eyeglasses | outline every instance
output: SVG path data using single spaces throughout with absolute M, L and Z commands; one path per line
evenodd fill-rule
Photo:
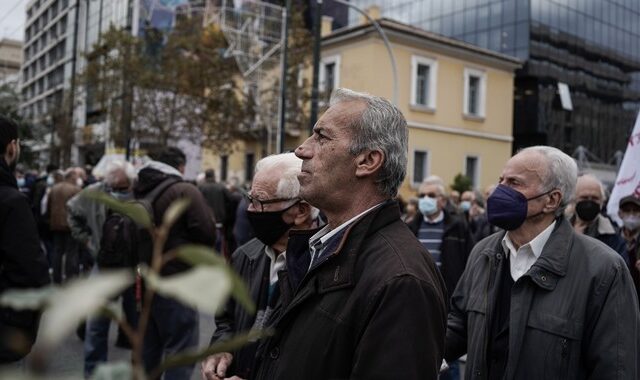
M 289 201 L 295 200 L 297 204 L 301 199 L 297 197 L 293 198 L 280 198 L 265 200 L 260 200 L 251 196 L 247 194 L 246 197 L 249 202 L 253 207 L 256 210 L 260 210 L 260 212 L 264 212 L 264 206 L 267 205 L 276 203 L 280 202 Z
M 420 192 L 419 197 L 422 198 L 426 196 L 427 196 L 431 198 L 437 198 L 439 195 L 435 193 L 431 192 L 429 193 L 421 193 Z

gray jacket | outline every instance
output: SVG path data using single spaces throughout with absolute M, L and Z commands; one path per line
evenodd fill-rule
M 107 191 L 103 182 L 99 182 L 89 186 L 81 192 L 77 194 L 67 202 L 67 219 L 71 232 L 73 238 L 79 242 L 87 245 L 90 252 L 95 259 L 100 248 L 100 242 L 102 235 L 102 228 L 106 218 L 107 209 L 104 204 L 82 196 L 87 191 Z
M 638 303 L 629 272 L 620 256 L 601 242 L 588 236 L 576 234 L 567 220 L 561 218 L 558 222 L 539 258 L 525 275 L 516 281 L 512 290 L 509 323 L 509 353 L 505 379 L 639 379 L 639 353 L 640 339 Z M 486 352 L 496 294 L 495 279 L 502 265 L 508 265 L 501 243 L 505 233 L 500 231 L 477 244 L 472 252 L 463 275 L 452 297 L 447 329 L 445 359 L 453 360 L 466 353 L 468 357 L 465 379 L 485 379 L 487 375 L 487 361 Z

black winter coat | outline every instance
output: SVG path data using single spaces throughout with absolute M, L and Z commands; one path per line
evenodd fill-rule
M 505 380 L 552 379 L 588 379 L 627 380 L 639 378 L 640 348 L 640 319 L 637 299 L 630 275 L 621 256 L 596 239 L 574 232 L 568 221 L 560 217 L 540 256 L 527 273 L 517 280 L 512 288 L 509 321 L 509 335 L 508 358 L 505 375 Z M 452 309 L 449 314 L 445 358 L 451 361 L 467 353 L 466 379 L 487 379 L 487 342 L 498 292 L 497 279 L 502 267 L 508 264 L 501 243 L 505 231 L 487 237 L 474 248 L 467 267 L 452 297 Z
M 440 270 L 444 280 L 449 297 L 452 293 L 465 268 L 470 253 L 475 243 L 474 239 L 466 222 L 462 219 L 465 214 L 459 214 L 453 215 L 444 209 L 444 231 L 440 251 L 441 265 Z M 409 226 L 409 227 L 416 237 L 424 218 L 419 210 Z
M 247 284 L 251 298 L 257 304 L 269 287 L 269 272 L 270 260 L 265 251 L 265 244 L 255 238 L 236 250 L 233 255 L 231 264 L 233 268 Z M 231 297 L 223 312 L 215 318 L 216 330 L 211 340 L 211 344 L 228 340 L 234 336 L 249 331 L 254 325 L 257 316 L 249 313 Z M 242 378 L 249 378 L 251 369 L 254 365 L 257 343 L 250 343 L 236 351 L 232 352 L 233 358 L 231 366 L 227 369 L 227 376 L 236 375 Z
M 40 246 L 36 223 L 26 197 L 18 191 L 17 184 L 4 159 L 0 157 L 0 293 L 12 288 L 36 288 L 49 284 L 48 265 L 46 257 Z M 25 336 L 30 343 L 35 341 L 38 325 L 39 313 L 27 311 L 19 312 L 7 309 L 0 309 L 0 363 L 16 361 L 29 352 L 16 352 L 8 347 L 11 341 L 8 337 L 17 331 Z
M 287 251 L 287 270 L 279 272 L 280 302 L 269 325 L 275 328 L 276 334 L 260 343 L 256 379 L 273 379 L 436 379 L 442 361 L 446 312 L 444 283 L 430 256 L 401 220 L 397 202 L 389 201 L 352 224 L 344 234 L 342 239 L 326 260 L 307 273 L 310 260 L 307 242 L 314 231 L 291 232 Z

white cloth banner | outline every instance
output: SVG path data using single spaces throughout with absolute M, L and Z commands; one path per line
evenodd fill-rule
M 620 199 L 626 196 L 633 194 L 640 198 L 640 112 L 639 113 L 633 131 L 630 137 L 619 172 L 607 206 L 607 214 L 620 225 L 623 225 L 618 215 L 619 203 Z

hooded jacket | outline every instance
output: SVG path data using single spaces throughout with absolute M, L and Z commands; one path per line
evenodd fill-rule
M 165 252 L 186 244 L 201 244 L 213 248 L 216 238 L 215 220 L 201 193 L 196 186 L 187 182 L 177 182 L 169 187 L 160 194 L 153 205 L 154 213 L 154 221 L 159 225 L 162 221 L 163 215 L 173 202 L 182 198 L 186 198 L 190 200 L 189 208 L 172 227 L 164 248 Z M 134 189 L 134 198 L 141 198 L 170 176 L 182 178 L 181 173 L 174 168 L 161 162 L 151 161 L 138 171 L 138 181 Z M 161 273 L 167 275 L 178 273 L 188 269 L 190 265 L 177 260 L 172 260 L 164 266 Z

